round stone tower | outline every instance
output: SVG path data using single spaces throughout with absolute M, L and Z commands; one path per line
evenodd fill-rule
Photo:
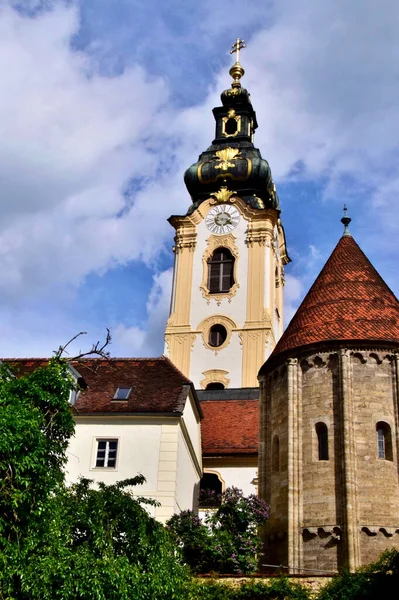
M 386 548 L 399 547 L 399 490 L 398 467 L 399 441 L 398 417 L 399 397 L 399 302 L 368 260 L 347 230 L 350 219 L 344 216 L 345 232 L 271 355 L 259 372 L 261 399 L 259 490 L 271 507 L 270 526 L 266 533 L 264 565 L 286 565 L 290 574 L 308 570 L 334 572 L 343 567 L 354 569 L 377 558 Z

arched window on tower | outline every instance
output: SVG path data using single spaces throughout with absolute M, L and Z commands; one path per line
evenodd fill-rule
M 219 324 L 215 324 L 210 328 L 209 333 L 209 337 L 208 342 L 210 346 L 215 347 L 220 347 L 225 341 L 227 337 L 227 330 L 223 325 Z
M 378 458 L 385 460 L 393 461 L 392 438 L 391 429 L 388 423 L 384 422 L 379 422 L 376 424 L 377 442 L 377 448 Z
M 279 441 L 279 437 L 276 435 L 274 435 L 272 443 L 272 471 L 277 473 L 280 469 L 280 454 Z
M 234 283 L 234 279 L 233 272 L 235 260 L 229 249 L 220 247 L 213 252 L 212 256 L 208 261 L 208 289 L 211 294 L 229 292 Z
M 208 383 L 206 387 L 206 390 L 221 390 L 225 389 L 225 387 L 223 383 L 219 382 L 210 382 L 212 383 Z
M 326 423 L 320 422 L 315 425 L 318 443 L 318 460 L 329 460 L 328 437 L 328 429 Z

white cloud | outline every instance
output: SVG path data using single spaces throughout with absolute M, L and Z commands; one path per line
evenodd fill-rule
M 72 50 L 70 42 L 79 25 L 77 8 L 59 4 L 52 10 L 33 19 L 22 16 L 3 4 L 0 9 L 0 68 L 3 74 L 0 84 L 0 119 L 1 125 L 0 168 L 0 206 L 2 213 L 0 228 L 0 297 L 18 296 L 43 288 L 54 282 L 78 283 L 89 270 L 104 268 L 114 261 L 124 261 L 139 257 L 143 246 L 148 246 L 145 230 L 139 225 L 143 214 L 139 207 L 133 207 L 118 218 L 126 202 L 122 191 L 130 177 L 148 177 L 156 171 L 157 159 L 148 142 L 148 137 L 155 134 L 152 128 L 155 118 L 169 96 L 164 81 L 149 78 L 141 67 L 137 66 L 117 77 L 106 78 L 93 71 L 88 57 Z M 153 236 L 149 255 L 160 249 Z M 154 198 L 154 212 L 162 200 Z M 161 218 L 160 229 L 165 226 Z
M 319 248 L 311 244 L 305 247 L 302 252 L 295 257 L 295 261 L 297 264 L 296 273 L 300 275 L 295 275 L 287 273 L 285 277 L 284 298 L 284 323 L 286 327 L 290 321 L 300 304 L 327 260 L 327 257 L 323 255 Z
M 397 162 L 399 119 L 396 100 L 399 94 L 399 80 L 397 76 L 397 65 L 399 61 L 399 15 L 396 0 L 385 0 L 382 10 L 377 10 L 374 2 L 367 0 L 349 2 L 342 0 L 329 0 L 319 3 L 309 0 L 298 3 L 294 0 L 282 0 L 276 4 L 276 17 L 272 26 L 257 33 L 247 48 L 246 58 L 249 62 L 246 81 L 254 99 L 259 117 L 263 124 L 258 140 L 271 160 L 274 173 L 279 178 L 286 176 L 295 162 L 303 161 L 308 177 L 325 175 L 334 183 L 348 173 L 371 186 L 377 185 Z M 337 194 L 338 187 L 330 188 Z
M 163 353 L 163 339 L 166 322 L 169 315 L 170 299 L 173 270 L 169 269 L 154 276 L 154 282 L 147 303 L 147 321 L 140 327 L 130 327 L 120 324 L 113 329 L 113 345 L 112 350 L 113 354 L 126 356 L 143 355 L 158 355 Z
M 230 84 L 226 67 L 212 83 L 205 102 L 175 112 L 168 82 L 148 76 L 144 65 L 136 65 L 116 77 L 101 76 L 96 65 L 95 45 L 90 56 L 73 50 L 70 43 L 80 26 L 77 5 L 54 2 L 54 9 L 30 19 L 11 9 L 9 3 L 0 0 L 0 128 L 0 307 L 7 322 L 7 307 L 39 294 L 49 296 L 52 289 L 64 291 L 78 285 L 90 271 L 104 272 L 113 265 L 141 259 L 153 266 L 166 240 L 170 243 L 171 231 L 165 217 L 185 210 L 190 202 L 181 179 L 184 170 L 213 139 L 212 107 L 219 103 L 218 94 Z M 201 31 L 208 46 L 236 20 L 252 31 L 258 27 L 241 58 L 247 72 L 242 83 L 250 90 L 260 125 L 255 139 L 277 180 L 324 177 L 326 195 L 336 197 L 341 205 L 350 191 L 345 178 L 351 177 L 357 190 L 370 190 L 369 210 L 381 244 L 398 213 L 390 198 L 398 194 L 397 173 L 399 117 L 398 111 L 399 17 L 395 0 L 385 0 L 380 11 L 371 0 L 347 1 L 280 0 L 259 10 L 256 2 L 250 3 L 247 11 L 238 10 L 230 19 L 231 2 L 209 4 L 209 20 L 190 30 L 190 36 Z M 148 322 L 132 328 L 120 325 L 115 331 L 112 352 L 141 353 L 162 351 L 162 331 L 169 301 L 167 284 L 160 275 L 148 304 Z M 306 265 L 300 280 L 287 275 L 287 316 L 310 281 Z M 131 176 L 139 182 L 129 196 L 123 195 Z M 321 266 L 317 252 L 313 252 L 314 268 Z M 292 171 L 299 162 L 304 165 L 304 172 Z M 69 329 L 61 324 L 57 340 Z M 23 319 L 35 319 L 34 314 L 24 311 Z M 302 249 L 310 247 L 304 233 Z M 376 219 L 376 209 L 388 222 Z M 31 9 L 42 2 L 30 0 Z M 18 323 L 10 316 L 9 321 L 18 329 Z M 285 218 L 290 209 L 283 205 Z M 37 332 L 32 325 L 32 340 Z
M 303 291 L 303 285 L 300 279 L 293 276 L 288 273 L 285 278 L 284 297 L 284 322 L 286 326 L 289 323 L 293 316 L 299 304 L 302 297 Z

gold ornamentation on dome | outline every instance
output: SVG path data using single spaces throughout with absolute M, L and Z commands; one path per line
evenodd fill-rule
M 234 110 L 229 110 L 228 115 L 222 118 L 222 135 L 225 137 L 234 137 L 238 135 L 241 131 L 241 115 L 236 115 Z M 226 127 L 229 122 L 231 124 L 232 119 L 236 122 L 235 128 L 233 125 L 233 129 L 229 134 L 226 130 Z M 231 89 L 227 91 L 232 91 Z
M 212 193 L 211 196 L 215 198 L 217 202 L 224 203 L 224 202 L 228 202 L 231 198 L 237 192 L 233 191 L 230 191 L 226 186 L 222 186 L 219 191 Z
M 240 153 L 239 149 L 235 148 L 228 147 L 223 149 L 216 152 L 216 156 L 221 162 L 215 166 L 215 169 L 219 169 L 226 170 L 230 167 L 234 167 L 236 163 L 230 161 L 235 158 L 239 157 Z
M 255 200 L 255 204 L 256 208 L 262 209 L 266 208 L 265 207 L 264 203 L 262 199 L 258 197 L 254 194 Z

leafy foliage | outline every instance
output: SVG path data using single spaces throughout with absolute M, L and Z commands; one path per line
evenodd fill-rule
M 24 566 L 23 598 L 40 598 L 44 600 L 56 598 L 69 599 L 93 599 L 99 600 L 140 598 L 144 600 L 178 598 L 185 598 L 184 592 L 188 579 L 186 572 L 177 559 L 173 542 L 164 527 L 148 515 L 137 499 L 132 496 L 132 487 L 144 482 L 144 478 L 140 476 L 110 485 L 100 484 L 97 490 L 93 488 L 89 480 L 83 479 L 53 500 L 53 518 L 48 521 L 51 529 L 49 533 Z
M 212 489 L 201 489 L 199 495 L 199 506 L 207 508 L 213 507 L 212 508 L 220 506 L 222 499 L 222 494 L 217 492 Z
M 208 513 L 204 522 L 190 511 L 184 511 L 178 515 L 174 515 L 167 523 L 168 528 L 172 531 L 178 544 L 182 549 L 184 559 L 194 573 L 212 572 L 246 574 L 254 572 L 257 567 L 256 555 L 260 550 L 261 544 L 257 529 L 267 521 L 269 514 L 268 508 L 264 502 L 253 494 L 246 498 L 239 489 L 233 487 L 228 489 L 222 494 L 220 506 L 214 511 Z
M 326 586 L 323 589 L 319 595 L 319 600 L 358 600 L 380 598 L 392 598 L 396 597 L 399 587 L 399 550 L 391 550 L 383 553 L 378 561 L 367 566 L 363 567 L 353 574 L 345 573 L 335 578 Z
M 132 497 L 132 487 L 144 482 L 142 475 L 110 486 L 102 484 L 93 489 L 89 480 L 82 480 L 70 488 L 65 488 L 63 471 L 68 441 L 74 430 L 74 422 L 68 399 L 73 382 L 63 361 L 57 358 L 47 366 L 21 378 L 14 378 L 6 368 L 2 370 L 0 382 L 0 598 L 10 599 L 115 600 L 137 598 L 166 600 L 187 598 L 188 575 L 186 569 L 180 564 L 173 541 L 164 527 L 149 516 L 141 504 L 152 501 Z
M 66 461 L 65 453 L 69 438 L 74 430 L 74 423 L 68 402 L 69 394 L 72 384 L 65 365 L 58 361 L 53 361 L 45 368 L 39 369 L 27 377 L 15 378 L 9 369 L 3 366 L 0 373 L 0 581 L 11 596 L 19 597 L 22 578 L 22 566 L 47 530 L 46 516 L 49 502 L 63 483 L 63 466 Z

